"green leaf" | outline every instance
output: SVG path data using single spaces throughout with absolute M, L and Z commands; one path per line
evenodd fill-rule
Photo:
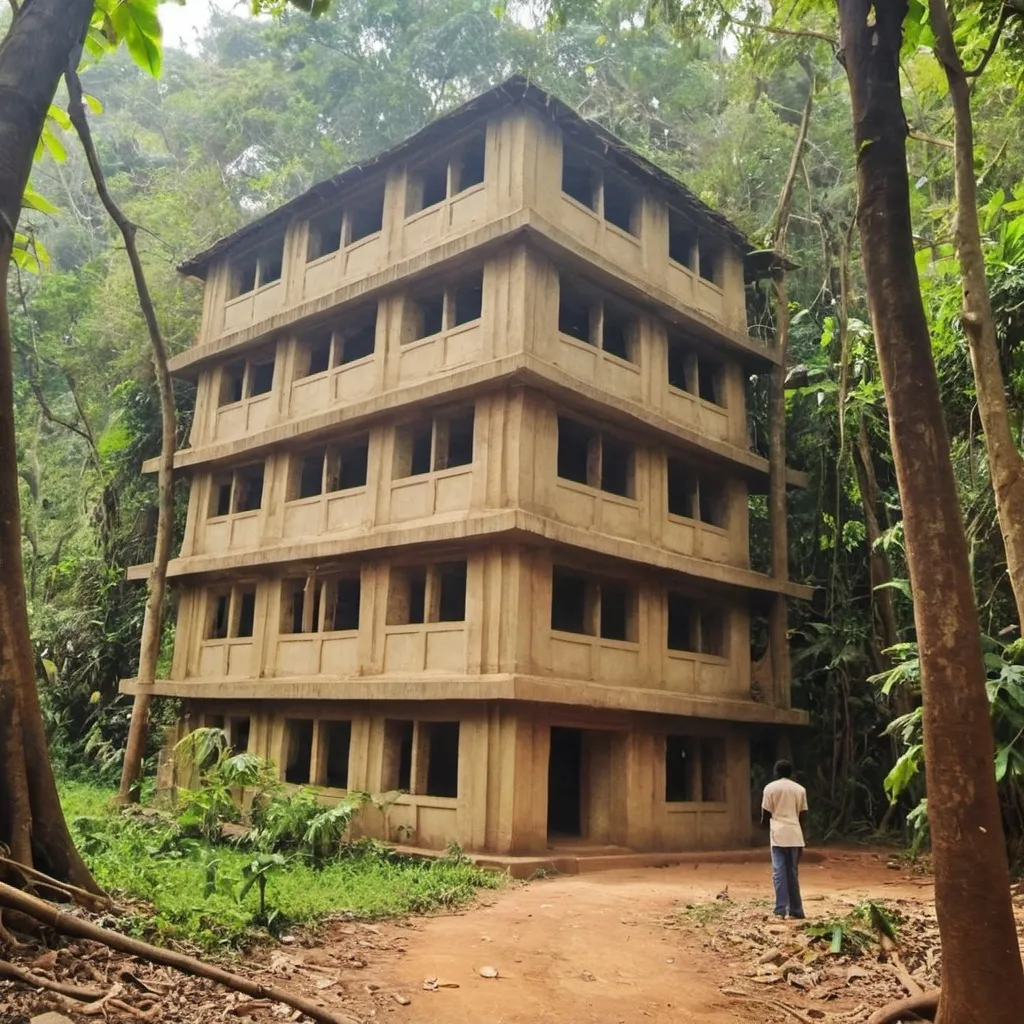
M 63 144 L 48 126 L 45 126 L 41 135 L 41 143 L 54 159 L 58 162 L 64 162 L 67 157 L 67 151 Z
M 156 11 L 158 0 L 120 0 L 109 14 L 110 22 L 119 39 L 123 40 L 130 55 L 136 64 L 155 78 L 160 76 L 162 68 L 162 29 Z
M 36 192 L 31 186 L 27 186 L 22 198 L 22 207 L 42 213 L 47 214 L 58 214 L 60 209 Z
M 838 924 L 832 929 L 832 934 L 830 950 L 831 954 L 839 954 L 842 949 L 844 930 L 842 924 Z
M 96 97 L 86 93 L 83 93 L 83 99 L 93 112 L 98 115 L 103 113 L 104 107 L 101 101 Z
M 995 775 L 997 783 L 1002 781 L 1006 775 L 1010 756 L 1012 749 L 1012 744 L 1008 744 L 999 749 L 996 754 L 995 761 Z
M 47 114 L 47 118 L 54 121 L 63 129 L 67 131 L 71 130 L 72 126 L 70 118 L 66 111 L 55 105 L 50 104 Z

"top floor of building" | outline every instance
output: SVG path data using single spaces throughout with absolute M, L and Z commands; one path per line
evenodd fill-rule
M 684 186 L 549 95 L 520 79 L 512 79 L 452 112 L 381 156 L 341 173 L 187 261 L 180 269 L 207 281 L 202 326 L 193 346 L 173 360 L 174 371 L 194 377 L 203 367 L 267 342 L 284 328 L 313 321 L 359 297 L 369 298 L 402 280 L 443 268 L 445 262 L 467 260 L 470 250 L 499 245 L 506 236 L 530 234 L 556 258 L 569 260 L 584 274 L 613 280 L 620 291 L 708 342 L 755 363 L 769 364 L 774 355 L 747 334 L 743 262 L 751 247 L 735 227 L 701 203 Z

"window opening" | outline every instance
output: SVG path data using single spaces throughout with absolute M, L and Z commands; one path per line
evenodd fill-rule
M 722 385 L 723 367 L 721 363 L 706 356 L 700 356 L 699 361 L 698 379 L 699 383 L 699 394 L 701 399 L 721 406 L 725 405 Z
M 631 610 L 632 596 L 627 588 L 610 584 L 602 584 L 600 588 L 600 636 L 605 639 L 624 641 L 633 639 L 632 635 Z
M 665 737 L 665 801 L 670 803 L 677 802 L 690 802 L 694 800 L 695 741 L 691 737 L 670 735 Z
M 636 216 L 638 203 L 635 193 L 623 182 L 611 175 L 605 175 L 603 184 L 604 214 L 605 220 L 623 231 L 635 235 L 639 234 Z
M 607 492 L 630 498 L 634 497 L 634 448 L 631 444 L 611 438 L 606 435 L 601 437 L 601 489 Z
M 689 466 L 682 461 L 670 457 L 667 461 L 667 474 L 668 510 L 669 514 L 687 518 L 696 518 L 697 482 Z
M 299 377 L 310 376 L 324 372 L 330 368 L 331 360 L 332 331 L 330 327 L 324 327 L 316 330 L 304 340 L 303 345 L 305 356 L 305 366 L 303 372 L 299 372 Z
M 678 338 L 669 336 L 668 343 L 668 382 L 671 387 L 692 393 L 695 389 L 693 378 L 693 359 L 689 348 L 685 342 Z
M 699 489 L 699 504 L 700 518 L 702 522 L 722 528 L 726 526 L 726 512 L 727 506 L 723 489 L 719 482 L 706 476 L 701 479 Z
M 420 180 L 422 191 L 419 210 L 423 210 L 435 205 L 444 201 L 447 195 L 448 173 L 447 160 L 433 165 L 428 165 L 420 170 Z
M 257 267 L 257 256 L 253 254 L 235 263 L 230 297 L 234 298 L 253 291 L 256 287 Z
M 478 134 L 468 141 L 457 162 L 456 174 L 453 178 L 453 191 L 457 193 L 483 183 L 485 179 L 486 140 L 484 134 Z M 457 186 L 454 184 L 457 177 Z
M 564 193 L 591 210 L 597 210 L 597 189 L 594 176 L 589 166 L 582 156 L 569 147 L 563 146 L 562 187 Z
M 420 624 L 425 621 L 426 573 L 425 567 L 411 567 L 407 568 L 392 568 L 390 576 L 387 617 L 387 625 L 399 625 Z
M 373 354 L 375 350 L 377 315 L 376 307 L 373 310 L 342 331 L 338 340 L 338 353 L 336 357 L 336 365 L 346 365 Z
M 247 717 L 232 717 L 227 720 L 227 729 L 230 755 L 235 756 L 248 752 L 251 727 L 251 719 Z
M 244 362 L 228 364 L 221 372 L 220 405 L 234 404 L 242 400 L 245 374 L 245 366 Z
M 421 744 L 426 746 L 427 760 L 425 795 L 440 797 L 454 798 L 458 796 L 458 773 L 460 726 L 459 722 L 422 722 L 419 724 Z
M 726 789 L 727 773 L 725 740 L 720 738 L 707 738 L 701 740 L 701 799 L 706 802 L 723 802 L 727 800 Z
M 596 451 L 598 436 L 596 431 L 565 417 L 558 417 L 557 463 L 557 475 L 561 478 L 584 484 L 592 484 L 591 460 L 592 452 Z
M 348 211 L 349 225 L 349 235 L 347 244 L 352 244 L 381 231 L 383 223 L 384 194 L 381 189 L 352 204 Z
M 552 584 L 551 628 L 558 631 L 585 634 L 593 633 L 588 624 L 588 585 L 586 579 L 572 572 L 556 566 L 553 570 Z
M 443 330 L 444 294 L 442 293 L 437 295 L 421 298 L 415 301 L 415 310 L 416 314 L 412 341 L 435 335 Z
M 716 245 L 704 239 L 699 239 L 698 246 L 698 256 L 699 274 L 701 278 L 712 283 L 718 283 L 721 269 L 721 254 Z
M 254 589 L 248 589 L 239 592 L 239 604 L 238 623 L 236 636 L 240 638 L 252 637 L 254 628 L 256 593 Z
M 693 229 L 684 218 L 670 210 L 669 217 L 669 258 L 674 262 L 691 270 L 693 270 L 696 235 Z
M 635 321 L 630 315 L 611 310 L 606 302 L 603 309 L 602 348 L 608 353 L 626 361 L 635 362 L 634 349 Z
M 330 624 L 333 631 L 356 631 L 359 627 L 361 596 L 361 582 L 359 577 L 337 579 L 333 585 L 333 595 L 334 601 Z
M 323 475 L 325 451 L 322 447 L 311 452 L 303 454 L 300 459 L 297 489 L 294 499 L 299 500 L 319 495 L 323 492 Z
M 582 779 L 582 757 L 583 735 L 580 729 L 552 726 L 550 732 L 550 741 L 548 775 L 548 815 L 547 826 L 549 835 L 581 836 Z
M 680 594 L 670 592 L 667 596 L 667 647 L 671 650 L 692 652 L 696 650 L 695 638 L 696 614 L 691 600 Z
M 310 222 L 307 261 L 312 261 L 330 253 L 338 251 L 341 245 L 343 212 L 340 208 L 324 213 Z
M 473 462 L 474 426 L 475 414 L 472 411 L 437 422 L 438 439 L 434 470 L 442 470 L 468 465 Z
M 560 284 L 558 322 L 558 329 L 560 333 L 568 335 L 586 343 L 593 344 L 591 333 L 591 310 L 589 301 L 577 292 L 563 280 Z
M 385 725 L 384 759 L 382 783 L 382 789 L 386 791 L 400 790 L 408 792 L 411 788 L 412 752 L 414 723 L 409 720 L 386 720 Z
M 310 783 L 310 774 L 312 754 L 314 722 L 310 719 L 295 720 L 290 718 L 286 723 L 285 782 L 292 784 L 303 785 Z
M 482 284 L 482 274 L 477 276 L 475 280 L 456 286 L 454 290 L 454 327 L 480 319 L 482 314 L 483 282 Z
M 333 454 L 328 467 L 327 489 L 331 492 L 346 490 L 365 486 L 367 482 L 368 464 L 368 438 L 365 437 L 339 446 Z
M 214 600 L 210 624 L 208 632 L 208 639 L 224 639 L 228 637 L 230 602 L 230 593 L 214 595 Z
M 261 507 L 264 483 L 264 464 L 259 464 L 245 467 L 235 471 L 234 480 L 235 485 L 234 494 L 234 511 L 238 513 L 258 510 Z
M 213 485 L 211 509 L 211 516 L 225 516 L 231 513 L 232 481 L 232 475 L 214 477 Z
M 725 657 L 725 628 L 724 617 L 720 611 L 714 609 L 704 608 L 701 613 L 701 653 L 718 657 Z
M 275 246 L 261 252 L 258 262 L 258 286 L 261 287 L 281 279 L 283 266 L 283 240 L 279 240 Z
M 454 562 L 437 566 L 439 589 L 437 622 L 464 621 L 466 609 L 467 577 L 467 562 Z
M 326 748 L 324 763 L 324 782 L 327 787 L 344 789 L 348 788 L 349 762 L 352 721 L 328 721 L 323 723 L 322 740 Z

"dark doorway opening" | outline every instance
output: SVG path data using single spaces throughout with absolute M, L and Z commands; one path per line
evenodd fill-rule
M 548 784 L 548 838 L 555 836 L 581 837 L 581 778 L 582 730 L 573 728 L 551 727 Z

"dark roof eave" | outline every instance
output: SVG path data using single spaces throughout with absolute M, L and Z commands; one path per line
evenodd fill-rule
M 221 239 L 179 264 L 178 269 L 183 274 L 204 279 L 212 262 L 261 233 L 287 223 L 297 216 L 330 202 L 371 174 L 389 166 L 410 150 L 423 147 L 436 137 L 449 135 L 505 106 L 522 103 L 556 121 L 577 143 L 602 154 L 624 169 L 641 174 L 666 194 L 669 200 L 699 218 L 709 221 L 726 234 L 745 256 L 752 252 L 752 247 L 741 231 L 726 218 L 706 205 L 681 182 L 633 150 L 610 132 L 581 116 L 567 104 L 533 84 L 526 77 L 516 75 L 430 123 L 403 141 L 366 161 L 359 163 L 320 183 L 269 213 Z

